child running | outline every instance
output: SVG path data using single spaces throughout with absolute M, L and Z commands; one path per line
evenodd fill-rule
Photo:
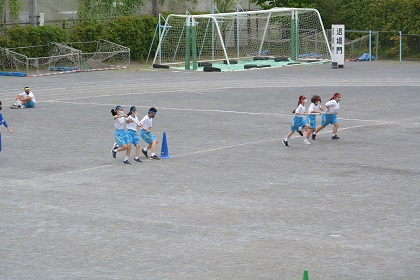
M 123 163 L 126 164 L 132 164 L 128 161 L 131 149 L 130 137 L 128 135 L 125 130 L 126 124 L 129 122 L 126 120 L 127 116 L 123 111 L 123 107 L 119 105 L 116 108 L 111 110 L 111 112 L 114 118 L 114 123 L 115 129 L 114 137 L 116 142 L 113 147 L 112 152 L 112 156 L 116 159 L 116 153 L 125 150 L 126 154 Z
M 136 154 L 134 160 L 136 162 L 143 162 L 139 159 L 140 149 L 141 149 L 140 144 L 140 140 L 139 136 L 137 132 L 137 127 L 142 127 L 140 123 L 139 122 L 137 115 L 137 110 L 135 106 L 132 106 L 129 111 L 127 121 L 128 121 L 126 126 L 127 128 L 127 133 L 130 138 L 130 142 L 136 147 Z
M 308 113 L 306 120 L 309 125 L 309 129 L 307 130 L 306 137 L 304 141 L 305 144 L 309 144 L 308 140 L 311 135 L 316 129 L 316 115 L 321 113 L 322 112 L 320 111 L 325 112 L 324 108 L 321 107 L 321 97 L 317 95 L 313 95 L 311 99 L 311 105 L 309 106 Z M 312 139 L 315 140 L 315 138 Z
M 340 139 L 337 135 L 339 124 L 337 117 L 338 110 L 340 109 L 340 105 L 341 95 L 340 93 L 335 93 L 325 105 L 326 109 L 326 111 L 322 116 L 321 125 L 317 127 L 316 131 L 312 134 L 312 139 L 315 140 L 317 133 L 328 125 L 331 124 L 333 125 L 333 135 L 331 139 L 336 140 Z
M 147 150 L 151 149 L 151 154 L 150 159 L 159 160 L 161 159 L 155 154 L 156 148 L 156 146 L 158 142 L 155 136 L 151 133 L 152 127 L 152 121 L 154 117 L 155 117 L 157 113 L 157 109 L 153 107 L 151 107 L 148 112 L 148 114 L 144 116 L 140 123 L 142 126 L 142 130 L 140 131 L 140 135 L 144 141 L 148 144 L 148 146 L 142 149 L 142 152 L 147 158 L 148 156 Z
M 4 118 L 3 117 L 1 113 L 0 114 L 0 125 L 4 125 L 7 129 L 9 132 L 9 133 L 13 134 L 13 132 L 10 128 L 8 124 Z M 2 149 L 1 133 L 0 134 L 0 153 Z M 0 100 L 0 111 L 2 108 L 2 103 Z
M 309 126 L 303 117 L 306 113 L 305 104 L 307 100 L 305 96 L 300 96 L 299 98 L 297 110 L 296 108 L 292 113 L 296 114 L 295 115 L 292 121 L 291 126 L 291 131 L 289 132 L 287 136 L 282 142 L 284 146 L 289 147 L 288 141 L 295 131 L 299 131 L 298 132 L 302 137 L 303 135 L 302 129 L 306 130 L 310 127 Z M 306 144 L 311 144 L 305 139 L 303 143 Z

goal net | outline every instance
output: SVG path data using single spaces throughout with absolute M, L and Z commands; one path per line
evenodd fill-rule
M 72 48 L 55 43 L 51 43 L 46 45 L 12 48 L 0 48 L 0 64 L 1 66 L 0 71 L 17 73 L 21 73 L 21 75 L 31 75 L 50 72 L 53 69 L 57 67 L 65 67 L 76 71 L 78 68 L 80 57 L 80 51 Z
M 269 10 L 196 15 L 178 15 L 172 14 L 168 16 L 162 29 L 153 63 L 163 65 L 178 65 L 185 66 L 185 69 L 196 69 L 200 61 L 222 61 L 229 66 L 233 60 L 252 58 L 263 56 L 267 59 L 281 58 L 295 61 L 302 60 L 316 59 L 329 60 L 331 52 L 319 12 L 314 9 L 286 8 L 274 8 Z
M 81 42 L 77 42 L 67 43 L 68 45 L 81 51 L 81 63 L 80 68 L 83 70 L 95 69 L 118 68 L 127 68 L 130 64 L 130 49 L 127 47 L 105 40 L 97 40 L 99 41 Z
M 127 68 L 130 64 L 130 49 L 126 47 L 104 40 L 88 42 L 60 43 L 51 42 L 47 45 L 13 48 L 0 48 L 0 75 L 6 75 L 27 76 L 51 74 L 66 72 L 73 72 L 109 69 Z

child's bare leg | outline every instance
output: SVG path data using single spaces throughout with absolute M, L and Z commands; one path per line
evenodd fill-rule
M 315 131 L 315 135 L 316 134 L 321 130 L 326 127 L 321 125 L 317 127 Z
M 136 147 L 136 156 L 138 159 L 140 152 L 140 148 L 141 150 L 140 144 L 137 144 Z
M 288 134 L 285 140 L 288 141 L 292 135 L 293 135 L 295 131 L 293 130 L 291 130 Z
M 152 141 L 151 145 L 152 155 L 154 155 L 156 150 L 156 146 L 158 142 L 159 141 L 155 140 L 153 141 Z
M 338 130 L 339 124 L 340 123 L 335 123 L 333 126 L 333 135 L 336 135 Z
M 126 147 L 126 156 L 128 157 L 130 155 L 131 149 L 131 145 L 125 145 Z

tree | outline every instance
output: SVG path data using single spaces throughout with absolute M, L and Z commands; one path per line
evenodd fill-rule
M 1 23 L 7 23 L 8 19 L 8 15 L 9 15 L 11 20 L 14 21 L 18 18 L 21 11 L 22 5 L 21 1 L 17 0 L 0 0 L 0 18 L 2 19 Z
M 269 9 L 275 7 L 284 7 L 303 8 L 314 8 L 315 4 L 316 3 L 312 0 L 267 0 L 269 1 L 261 0 L 251 0 L 251 2 L 255 3 L 264 9 Z
M 214 0 L 214 3 L 217 9 L 220 13 L 230 12 L 234 10 L 237 3 L 237 0 Z
M 119 16 L 131 16 L 135 14 L 140 8 L 144 6 L 144 0 L 80 0 L 78 13 L 80 18 L 82 19 L 99 20 L 108 19 Z

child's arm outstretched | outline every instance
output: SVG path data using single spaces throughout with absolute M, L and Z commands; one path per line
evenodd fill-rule
M 2 124 L 6 127 L 9 132 L 9 133 L 13 134 L 13 130 L 11 129 L 6 121 L 6 120 L 1 118 L 1 124 Z

